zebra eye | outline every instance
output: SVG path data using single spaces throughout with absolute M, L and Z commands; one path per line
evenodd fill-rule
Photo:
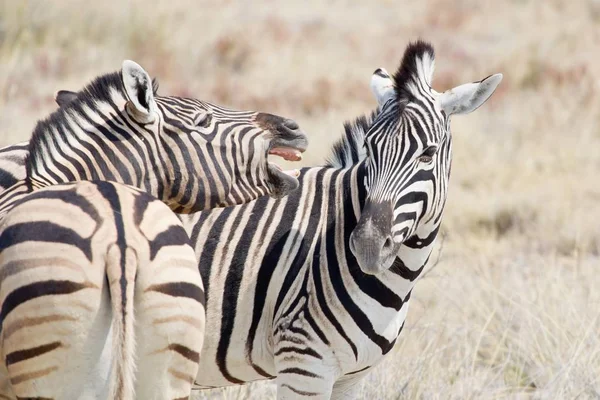
M 206 127 L 210 126 L 212 119 L 212 113 L 208 111 L 204 111 L 204 112 L 199 113 L 195 116 L 194 121 L 195 126 L 204 127 Z
M 435 154 L 437 153 L 438 147 L 439 146 L 432 145 L 427 147 L 419 157 L 418 160 L 419 162 L 427 164 L 431 163 Z

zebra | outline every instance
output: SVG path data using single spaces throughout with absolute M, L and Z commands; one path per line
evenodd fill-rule
M 285 171 L 267 159 L 271 153 L 287 160 L 298 161 L 307 146 L 307 137 L 295 121 L 268 113 L 232 110 L 194 99 L 156 95 L 158 86 L 143 68 L 133 61 L 125 60 L 122 66 L 122 71 L 103 75 L 94 80 L 78 93 L 64 91 L 58 92 L 57 101 L 61 107 L 36 126 L 29 142 L 25 178 L 13 184 L 0 195 L 0 219 L 15 199 L 36 188 L 75 180 L 103 180 L 134 185 L 165 202 L 177 213 L 189 213 L 211 208 L 241 204 L 265 195 L 281 197 L 298 187 L 297 170 Z
M 384 69 L 376 70 L 370 83 L 379 104 L 374 112 L 345 125 L 345 135 L 334 147 L 328 166 L 301 169 L 299 189 L 282 199 L 261 198 L 245 205 L 179 216 L 196 252 L 207 299 L 206 330 L 196 387 L 203 388 L 233 385 L 258 380 L 276 378 L 279 398 L 300 397 L 325 398 L 351 397 L 359 382 L 392 348 L 403 327 L 413 287 L 429 258 L 440 227 L 450 173 L 451 155 L 450 116 L 474 111 L 492 95 L 503 76 L 499 74 L 440 93 L 431 88 L 435 54 L 431 45 L 419 41 L 408 46 L 398 70 L 392 78 Z M 374 241 L 382 240 L 379 250 Z
M 134 187 L 106 181 L 79 181 L 44 187 L 17 201 L 0 226 L 0 336 L 3 360 L 0 369 L 0 399 L 188 399 L 197 370 L 204 330 L 204 292 L 193 249 L 179 219 L 164 203 Z
M 328 166 L 301 169 L 299 189 L 282 199 L 261 198 L 248 204 L 181 217 L 195 249 L 206 293 L 206 330 L 196 388 L 220 387 L 264 379 L 275 379 L 278 398 L 350 398 L 355 396 L 359 381 L 389 353 L 403 328 L 413 287 L 427 263 L 438 235 L 447 194 L 452 152 L 451 115 L 473 112 L 492 95 L 503 76 L 498 74 L 439 93 L 431 88 L 434 65 L 434 50 L 430 44 L 418 41 L 408 45 L 397 72 L 391 77 L 383 68 L 375 71 L 371 81 L 379 106 L 373 113 L 345 125 L 345 136 L 335 145 Z
M 263 195 L 282 197 L 299 184 L 293 172 L 287 173 L 266 160 L 269 153 L 298 160 L 306 146 L 306 137 L 294 121 L 270 114 L 228 110 L 198 100 L 156 96 L 156 85 L 139 65 L 125 60 L 121 71 L 97 78 L 79 93 L 62 92 L 70 101 L 57 100 L 61 107 L 47 119 L 39 122 L 28 145 L 24 179 L 15 183 L 0 195 L 2 239 L 0 245 L 0 277 L 6 278 L 0 290 L 0 344 L 2 348 L 5 397 L 30 398 L 50 398 L 44 393 L 55 392 L 57 398 L 79 398 L 81 393 L 69 393 L 60 382 L 70 376 L 60 371 L 76 369 L 82 377 L 103 376 L 94 364 L 107 365 L 92 357 L 82 366 L 73 354 L 88 354 L 82 338 L 98 340 L 90 349 L 104 348 L 100 344 L 111 340 L 102 329 L 65 331 L 66 326 L 86 326 L 87 319 L 73 319 L 69 301 L 88 306 L 92 316 L 109 312 L 108 298 L 120 300 L 122 323 L 115 327 L 115 366 L 108 373 L 115 377 L 109 391 L 93 386 L 90 397 L 109 392 L 108 398 L 131 399 L 133 394 L 131 351 L 132 343 L 124 332 L 133 325 L 132 296 L 151 299 L 140 306 L 147 321 L 165 315 L 168 301 L 159 301 L 139 291 L 165 278 L 157 268 L 164 264 L 192 260 L 193 250 L 170 251 L 168 258 L 153 265 L 154 257 L 145 257 L 172 243 L 184 246 L 181 230 L 158 209 L 139 217 L 145 208 L 136 203 L 141 191 L 165 204 L 165 210 L 191 212 L 212 207 L 242 203 Z M 187 333 L 177 321 L 153 330 L 152 343 L 162 340 L 170 342 L 169 353 L 180 353 L 196 366 L 186 366 L 187 374 L 171 373 L 190 388 L 197 368 L 199 346 L 202 342 L 202 287 L 198 270 L 194 273 L 172 275 L 173 284 L 163 287 L 161 294 L 172 298 L 171 302 L 199 331 Z M 135 388 L 145 398 L 168 398 L 169 389 L 179 387 L 158 374 L 165 371 L 168 363 L 144 353 L 146 340 L 141 340 L 140 373 L 148 372 Z M 85 280 L 90 286 L 82 303 L 77 300 L 85 265 L 97 271 L 99 265 L 103 275 Z M 6 337 L 11 328 L 17 330 L 32 319 L 43 322 L 19 331 L 18 340 L 8 341 Z M 35 371 L 39 357 L 64 360 L 43 371 Z M 193 292 L 196 308 L 177 301 L 183 289 Z M 32 345 L 60 333 L 67 335 L 69 340 Z M 140 231 L 144 222 L 157 238 L 153 241 Z M 81 251 L 80 245 L 85 249 L 88 262 L 74 263 Z M 78 214 L 78 207 L 97 217 L 91 221 Z M 77 182 L 60 197 L 56 192 L 69 182 Z M 36 244 L 35 248 L 24 251 L 21 243 Z M 154 275 L 142 282 L 140 270 Z M 194 345 L 185 345 L 188 335 L 195 337 Z M 120 260 L 123 270 L 114 270 L 115 260 Z M 113 212 L 113 218 L 107 217 L 106 201 Z M 55 273 L 63 277 L 58 285 L 54 283 Z M 80 190 L 88 194 L 82 206 Z M 61 316 L 58 324 L 47 316 Z M 103 360 L 111 356 L 103 351 L 99 356 Z M 46 315 L 35 314 L 45 306 Z M 104 276 L 108 276 L 108 287 L 103 286 Z M 97 195 L 107 189 L 112 195 Z M 57 355 L 67 348 L 68 356 Z M 162 390 L 155 389 L 167 380 Z M 137 195 L 128 193 L 139 188 Z M 89 232 L 94 225 L 98 232 Z

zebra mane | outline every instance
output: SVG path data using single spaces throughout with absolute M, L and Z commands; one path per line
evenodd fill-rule
M 27 174 L 29 175 L 29 167 L 30 161 L 35 159 L 37 152 L 43 148 L 43 143 L 48 140 L 48 135 L 52 135 L 63 126 L 67 121 L 67 116 L 71 114 L 80 115 L 86 115 L 85 108 L 97 109 L 99 102 L 105 101 L 109 102 L 116 92 L 126 98 L 126 94 L 120 70 L 114 72 L 105 74 L 95 78 L 81 90 L 75 93 L 76 97 L 67 103 L 62 105 L 56 110 L 44 119 L 39 120 L 34 129 L 29 143 L 28 152 L 26 163 L 28 170 Z M 159 84 L 156 78 L 152 78 L 152 87 L 155 96 L 157 93 Z
M 421 40 L 409 44 L 406 49 L 399 68 L 393 76 L 394 84 L 398 100 L 411 100 L 419 95 L 419 87 L 431 87 L 432 78 L 435 64 L 435 54 L 432 45 Z
M 375 119 L 379 113 L 379 108 L 369 114 L 358 117 L 352 121 L 346 121 L 344 124 L 344 131 L 343 135 L 333 146 L 330 157 L 328 157 L 325 165 L 329 167 L 340 168 L 348 168 L 358 163 L 366 158 L 365 141 L 366 134 Z

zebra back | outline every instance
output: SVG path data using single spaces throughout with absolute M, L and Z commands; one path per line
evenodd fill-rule
M 172 399 L 188 397 L 197 371 L 204 330 L 204 293 L 193 250 L 179 220 L 164 204 L 138 189 L 111 182 L 89 182 L 85 181 L 41 188 L 19 200 L 0 226 L 0 343 L 5 367 L 0 372 L 0 398 L 74 399 L 79 398 L 116 399 L 153 398 Z

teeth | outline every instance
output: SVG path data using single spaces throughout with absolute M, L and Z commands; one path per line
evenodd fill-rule
M 282 172 L 284 173 L 291 176 L 296 178 L 300 176 L 300 170 L 296 169 L 292 170 L 287 170 Z

